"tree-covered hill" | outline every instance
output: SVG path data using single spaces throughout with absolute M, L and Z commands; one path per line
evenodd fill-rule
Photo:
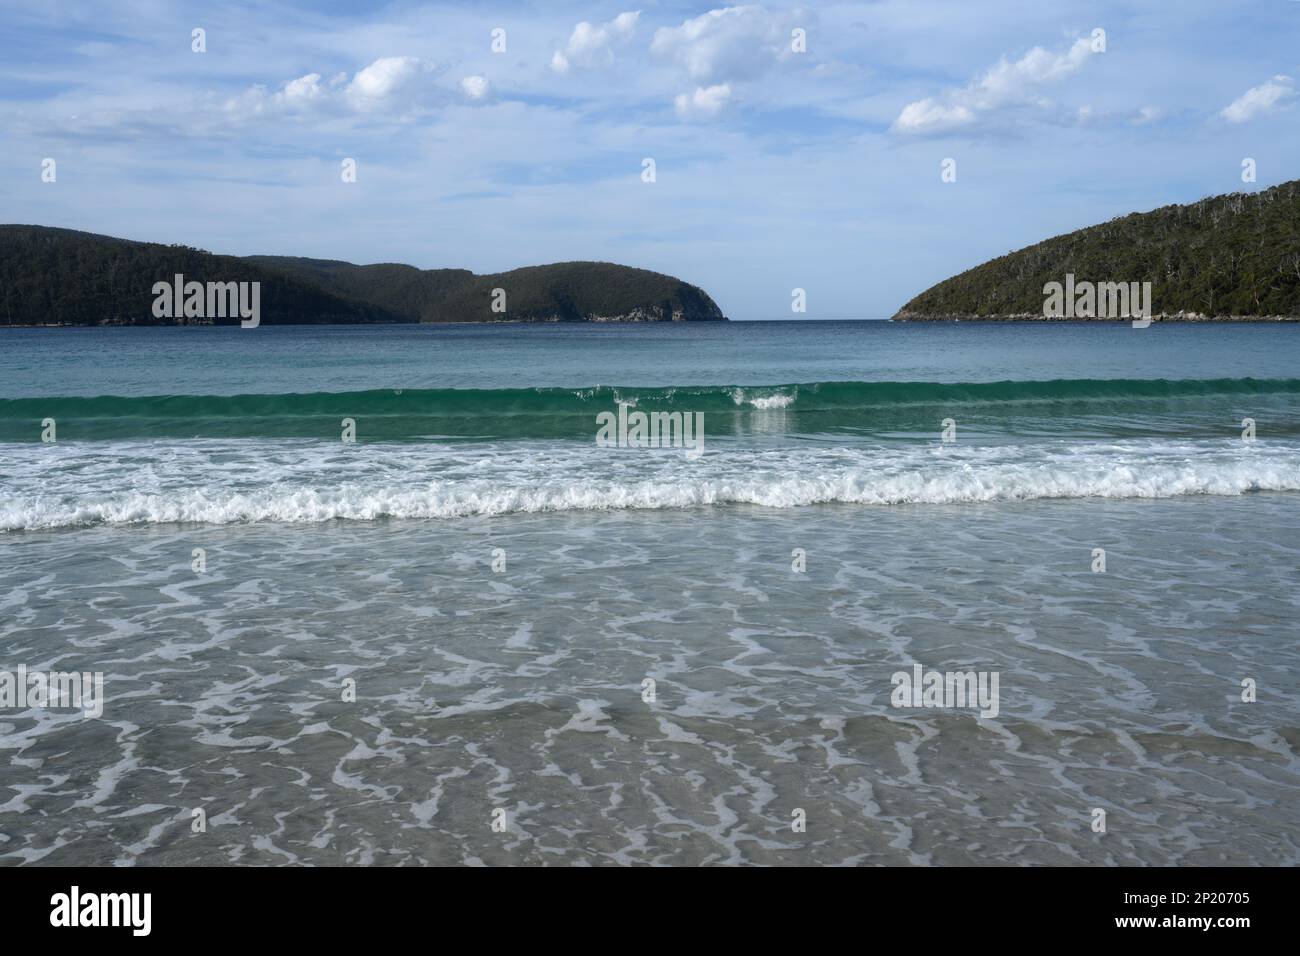
M 526 321 L 654 321 L 721 320 L 725 318 L 713 300 L 699 288 L 663 274 L 602 262 L 578 262 L 521 268 L 503 273 L 477 276 L 456 290 L 440 307 L 447 321 L 483 321 L 504 317 Z M 505 291 L 506 316 L 491 312 L 495 288 Z
M 436 306 L 475 277 L 471 271 L 459 269 L 421 270 L 413 266 L 401 264 L 379 264 L 359 266 L 347 262 L 294 257 L 250 256 L 246 260 L 270 269 L 307 281 L 337 295 L 374 304 L 401 316 L 408 321 L 438 321 Z
M 1300 318 L 1300 181 L 1293 181 L 1255 193 L 1234 193 L 1124 216 L 1099 225 L 1058 236 L 998 258 L 936 284 L 904 305 L 893 319 L 903 321 L 954 319 L 1042 319 L 1047 282 L 1064 282 L 1067 272 L 1080 282 L 1152 282 L 1151 303 L 1153 318 L 1192 320 L 1242 318 Z
M 538 321 L 672 321 L 722 320 L 724 316 L 709 296 L 693 285 L 660 273 L 604 262 L 568 262 L 522 268 L 503 273 L 479 275 L 460 269 L 420 270 L 408 265 L 386 264 L 359 266 L 332 260 L 255 256 L 248 260 L 311 282 L 339 295 L 377 305 L 413 320 L 428 322 Z M 493 311 L 494 301 L 504 307 L 504 311 Z M 495 289 L 501 289 L 505 296 L 494 296 Z
M 76 231 L 36 226 L 0 225 L 0 325 L 145 325 L 194 323 L 202 320 L 157 319 L 153 316 L 154 284 L 182 274 L 188 282 L 260 282 L 260 319 L 267 324 L 390 322 L 404 319 L 375 305 L 344 298 L 317 286 L 236 257 L 216 255 L 186 246 L 137 242 Z M 216 325 L 239 323 L 236 317 L 216 321 Z
M 0 225 L 0 325 L 102 325 L 207 323 L 208 319 L 161 319 L 153 317 L 154 283 L 182 274 L 187 282 L 261 282 L 261 322 L 268 324 L 403 322 L 724 320 L 724 316 L 706 292 L 670 276 L 609 263 L 571 262 L 525 268 L 483 277 L 461 269 L 424 270 L 401 264 L 356 265 L 342 261 L 270 256 L 226 257 L 183 246 L 138 242 L 70 230 L 28 225 Z M 215 322 L 230 325 L 240 320 L 236 317 Z M 493 311 L 493 302 L 504 303 L 504 311 Z

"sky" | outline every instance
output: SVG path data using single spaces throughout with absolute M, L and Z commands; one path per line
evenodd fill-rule
M 1051 0 L 882 0 L 797 6 L 670 3 L 160 3 L 125 0 L 105 4 L 0 2 L 0 221 L 58 226 L 232 254 L 273 254 L 491 271 L 582 258 L 664 271 L 703 287 L 733 320 L 884 318 L 933 283 L 1015 248 L 1131 212 L 1300 178 L 1300 3 L 1295 0 L 1150 0 L 1130 3 Z M 1246 159 L 1254 160 L 1255 182 L 1242 182 Z M 345 181 L 345 160 L 355 161 L 355 181 Z M 791 311 L 799 288 L 807 311 Z

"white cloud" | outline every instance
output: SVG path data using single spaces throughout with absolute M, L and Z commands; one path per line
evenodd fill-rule
M 731 93 L 731 86 L 725 83 L 706 87 L 699 87 L 691 94 L 681 94 L 675 97 L 674 103 L 677 114 L 684 118 L 709 117 L 717 115 L 730 99 Z
M 1053 53 L 1036 46 L 1014 63 L 1004 58 L 982 76 L 963 87 L 949 90 L 938 97 L 930 97 L 905 105 L 893 125 L 895 131 L 907 133 L 937 132 L 970 125 L 980 118 L 1005 107 L 1030 103 L 1042 106 L 1049 105 L 1037 92 L 1040 88 L 1057 82 L 1080 69 L 1094 54 L 1091 39 L 1079 38 L 1063 53 Z
M 691 79 L 698 81 L 744 79 L 759 75 L 790 52 L 790 31 L 784 24 L 787 15 L 775 15 L 760 6 L 736 6 L 712 10 L 698 17 L 684 21 L 680 26 L 656 30 L 650 49 L 654 55 L 676 62 L 685 68 Z
M 350 103 L 357 109 L 365 110 L 374 108 L 408 86 L 410 82 L 423 68 L 422 61 L 415 57 L 407 56 L 396 56 L 379 58 L 357 73 L 347 88 L 346 95 Z
M 487 97 L 491 89 L 490 84 L 486 77 L 479 75 L 472 75 L 464 78 L 460 81 L 460 87 L 465 96 L 472 100 L 482 100 Z
M 317 73 L 312 73 L 286 83 L 283 90 L 283 98 L 289 102 L 314 100 L 325 94 L 320 82 L 322 76 Z
M 276 93 L 268 93 L 265 86 L 256 85 L 225 102 L 226 111 L 241 118 L 308 108 L 341 101 L 359 111 L 367 111 L 384 107 L 400 93 L 413 85 L 411 81 L 421 73 L 432 69 L 429 64 L 415 57 L 401 56 L 380 58 L 356 73 L 349 82 L 348 74 L 342 71 L 324 83 L 320 74 L 313 72 L 287 82 Z
M 567 73 L 573 66 L 584 67 L 604 66 L 612 63 L 614 58 L 612 45 L 629 39 L 634 32 L 640 16 L 640 11 L 622 12 L 606 23 L 595 25 L 585 21 L 576 24 L 563 50 L 554 51 L 550 67 L 556 72 Z
M 225 105 L 227 112 L 242 118 L 272 112 L 304 109 L 325 99 L 347 80 L 347 74 L 340 74 L 323 84 L 321 74 L 311 73 L 285 83 L 276 93 L 268 93 L 264 86 L 256 85 L 227 101 Z
M 700 16 L 683 21 L 679 26 L 661 28 L 656 31 L 650 48 L 653 55 L 682 69 L 696 85 L 693 92 L 679 94 L 674 99 L 675 110 L 682 118 L 705 118 L 718 115 L 730 100 L 735 84 L 756 79 L 793 53 L 791 40 L 792 14 L 770 12 L 761 6 L 746 5 L 714 9 Z
M 945 106 L 929 98 L 906 105 L 893 125 L 895 129 L 910 132 L 946 128 L 951 128 L 968 124 L 975 119 L 975 112 L 968 107 L 959 105 Z
M 1220 115 L 1231 122 L 1241 123 L 1263 114 L 1271 112 L 1296 95 L 1293 78 L 1285 75 L 1277 75 L 1271 80 L 1250 89 L 1221 111 Z

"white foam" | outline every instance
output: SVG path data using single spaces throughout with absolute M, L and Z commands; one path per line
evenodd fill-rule
M 740 504 L 787 508 L 833 503 L 869 505 L 940 504 L 1057 498 L 1149 498 L 1300 490 L 1300 445 L 1225 441 L 1056 442 L 1010 446 L 939 446 L 933 443 L 760 448 L 718 442 L 695 461 L 671 450 L 601 449 L 578 443 L 462 447 L 380 443 L 344 453 L 335 445 L 241 440 L 144 447 L 140 444 L 65 446 L 58 468 L 13 446 L 0 446 L 0 472 L 11 477 L 0 504 L 0 530 L 9 531 L 106 524 L 310 522 L 388 518 L 438 519 L 539 512 L 680 508 Z
M 786 408 L 793 404 L 797 398 L 797 392 L 771 394 L 748 397 L 745 389 L 736 388 L 732 393 L 732 399 L 737 406 L 747 404 L 753 408 L 762 410 L 771 409 L 781 409 Z

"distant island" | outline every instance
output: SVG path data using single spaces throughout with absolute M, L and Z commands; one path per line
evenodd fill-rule
M 1292 181 L 1255 193 L 1232 193 L 1122 217 L 1047 240 L 990 261 L 937 284 L 909 301 L 892 318 L 896 321 L 1060 321 L 1045 316 L 1045 286 L 1072 278 L 1093 283 L 1151 283 L 1152 320 L 1189 322 L 1226 321 L 1300 321 L 1300 181 Z
M 260 283 L 260 323 L 265 324 L 316 324 L 450 322 L 615 322 L 726 321 L 717 304 L 700 288 L 665 274 L 604 262 L 564 262 L 481 276 L 460 268 L 423 270 L 403 264 L 356 265 L 343 261 L 271 256 L 224 256 L 181 245 L 140 242 L 66 229 L 29 225 L 0 225 L 0 326 L 89 326 L 239 324 L 239 316 L 158 317 L 155 308 L 155 283 L 171 283 L 176 275 L 197 283 Z

